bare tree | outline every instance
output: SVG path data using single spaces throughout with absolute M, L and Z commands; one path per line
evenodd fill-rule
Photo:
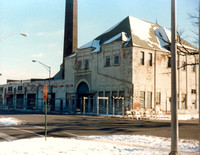
M 192 14 L 188 14 L 189 18 L 190 19 L 193 26 L 193 28 L 191 30 L 195 37 L 194 38 L 194 43 L 197 45 L 199 41 L 199 30 L 198 32 L 199 26 L 199 9 L 196 9 L 196 13 Z

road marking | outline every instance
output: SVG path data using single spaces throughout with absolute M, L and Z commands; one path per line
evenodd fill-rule
M 33 127 L 41 129 L 46 129 L 43 127 L 37 126 L 33 126 Z
M 14 137 L 4 133 L 0 133 L 0 137 L 6 140 L 7 141 L 11 141 L 16 140 L 18 139 Z
M 78 137 L 78 135 L 71 133 L 63 131 L 60 131 L 60 133 L 62 133 L 73 136 L 74 137 Z M 44 127 L 38 126 L 33 126 L 33 127 L 41 129 L 44 129 Z
M 40 137 L 44 137 L 44 136 L 31 131 L 27 130 L 20 129 L 15 127 L 10 127 L 10 128 L 22 131 L 26 132 L 31 133 Z
M 76 137 L 78 137 L 78 135 L 67 132 L 60 132 L 63 133 Z

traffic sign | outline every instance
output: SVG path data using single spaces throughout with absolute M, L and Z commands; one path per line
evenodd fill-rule
M 43 97 L 45 102 L 46 102 L 48 94 L 48 91 L 46 83 L 43 88 Z

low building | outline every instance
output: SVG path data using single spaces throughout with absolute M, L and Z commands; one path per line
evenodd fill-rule
M 148 110 L 148 109 L 157 113 L 161 111 L 165 113 L 169 113 L 171 104 L 170 100 L 171 96 L 171 55 L 170 50 L 171 32 L 165 28 L 157 24 L 152 23 L 129 16 L 93 40 L 87 44 L 81 47 L 71 55 L 64 58 L 64 79 L 58 79 L 56 76 L 50 80 L 50 88 L 51 98 L 49 102 L 50 111 L 64 111 L 70 113 L 81 112 L 85 113 L 110 114 L 125 114 L 125 112 L 135 109 Z M 177 66 L 178 84 L 178 108 L 180 113 L 198 112 L 198 64 L 198 55 L 193 54 L 199 50 L 194 46 L 182 39 L 179 39 L 177 44 L 178 50 Z M 10 83 L 0 86 L 0 92 L 1 96 L 0 105 L 4 108 L 24 109 L 43 110 L 44 103 L 42 97 L 42 92 L 44 84 L 48 84 L 49 80 Z

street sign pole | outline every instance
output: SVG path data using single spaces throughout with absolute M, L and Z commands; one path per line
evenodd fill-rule
M 47 86 L 45 83 L 43 90 L 43 96 L 45 103 L 45 142 L 47 139 L 47 99 L 48 91 Z
M 47 139 L 47 101 L 45 101 L 45 142 Z

